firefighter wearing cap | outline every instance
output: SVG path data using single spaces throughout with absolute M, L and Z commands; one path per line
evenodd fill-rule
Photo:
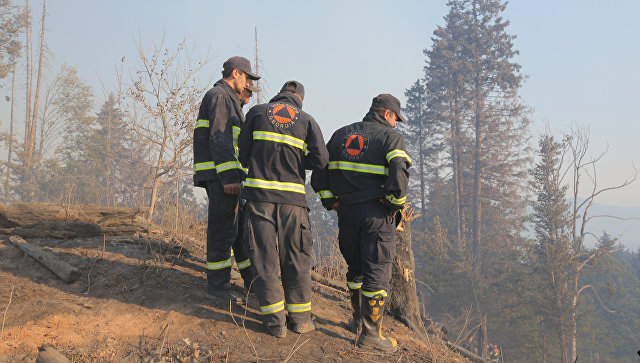
M 249 103 L 252 96 L 254 92 L 261 92 L 261 89 L 255 85 L 254 86 L 253 80 L 249 79 L 248 82 L 247 87 L 243 90 L 239 96 L 239 97 L 241 101 L 241 107 L 243 107 Z
M 361 348 L 372 348 L 387 352 L 394 352 L 398 348 L 395 339 L 383 336 L 381 330 L 385 299 L 388 295 L 392 262 L 395 255 L 395 215 L 403 209 L 406 198 L 411 160 L 406 152 L 403 137 L 394 128 L 397 121 L 406 122 L 400 112 L 400 101 L 391 95 L 383 94 L 374 98 L 370 109 L 362 121 L 341 128 L 334 133 L 327 145 L 330 156 L 328 167 L 312 174 L 311 184 L 325 207 L 330 210 L 337 210 L 339 227 L 339 246 L 348 266 L 346 277 L 354 311 L 348 327 L 353 331 L 362 330 L 357 343 Z
M 250 285 L 253 275 L 250 260 L 241 240 L 237 235 L 238 227 L 238 200 L 241 184 L 247 175 L 238 160 L 237 136 L 245 119 L 241 109 L 242 103 L 240 96 L 247 87 L 249 81 L 261 78 L 251 72 L 251 66 L 248 59 L 236 56 L 228 59 L 223 65 L 223 78 L 215 83 L 213 87 L 203 96 L 194 132 L 194 186 L 206 188 L 209 202 L 207 240 L 207 295 L 213 297 L 241 303 L 246 302 L 243 294 L 234 290 L 230 283 L 232 245 L 236 263 L 244 280 L 245 288 Z
M 251 260 L 258 274 L 254 285 L 265 327 L 270 334 L 280 338 L 286 336 L 287 328 L 297 333 L 305 333 L 315 329 L 315 325 L 311 319 L 311 286 L 312 238 L 305 195 L 305 170 L 319 170 L 324 168 L 328 161 L 328 155 L 320 128 L 312 116 L 301 110 L 304 97 L 304 88 L 298 81 L 288 81 L 282 88 L 280 92 L 266 104 L 258 105 L 250 109 L 239 137 L 240 160 L 249 170 L 241 196 L 247 200 L 245 207 L 245 240 L 249 246 Z M 277 278 L 280 270 L 282 285 Z

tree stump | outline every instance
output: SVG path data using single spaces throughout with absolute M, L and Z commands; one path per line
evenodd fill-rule
M 402 321 L 415 333 L 421 338 L 426 338 L 423 321 L 420 311 L 421 309 L 417 296 L 415 274 L 415 262 L 412 250 L 411 235 L 411 227 L 410 223 L 413 218 L 413 210 L 405 209 L 403 212 L 403 220 L 400 224 L 397 229 L 396 255 L 392 267 L 391 289 L 389 310 L 391 315 Z

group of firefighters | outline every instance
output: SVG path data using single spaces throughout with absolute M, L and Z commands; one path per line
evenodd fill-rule
M 266 332 L 277 337 L 285 337 L 288 330 L 301 334 L 315 330 L 316 326 L 311 317 L 311 269 L 313 244 L 305 192 L 305 170 L 312 170 L 311 185 L 326 209 L 336 211 L 338 216 L 340 250 L 348 266 L 346 277 L 354 317 L 348 322 L 349 330 L 359 334 L 357 346 L 391 353 L 397 349 L 397 342 L 381 333 L 385 299 L 390 291 L 391 264 L 395 255 L 395 228 L 406 199 L 411 160 L 405 149 L 404 138 L 394 129 L 397 121 L 405 122 L 398 99 L 388 93 L 375 97 L 363 120 L 338 129 L 326 145 L 319 127 L 313 117 L 302 110 L 306 90 L 300 82 L 288 81 L 268 103 L 255 105 L 244 116 L 242 109 L 254 92 L 261 91 L 252 83 L 261 77 L 253 73 L 249 59 L 236 56 L 228 59 L 223 65 L 222 77 L 203 97 L 194 131 L 194 184 L 206 189 L 209 201 L 207 239 L 207 296 L 246 304 L 245 294 L 229 283 L 233 257 L 247 289 L 256 294 Z

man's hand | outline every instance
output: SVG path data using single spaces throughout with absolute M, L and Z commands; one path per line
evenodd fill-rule
M 232 184 L 227 184 L 223 186 L 224 193 L 227 194 L 232 195 L 236 195 L 240 193 L 240 185 L 239 183 L 236 183 Z
M 331 209 L 335 211 L 337 211 L 340 205 L 340 201 L 335 201 L 337 202 L 334 202 Z

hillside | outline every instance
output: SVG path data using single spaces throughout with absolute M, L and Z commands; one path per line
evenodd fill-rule
M 386 330 L 398 339 L 400 350 L 392 355 L 364 352 L 354 347 L 355 335 L 347 330 L 345 324 L 350 314 L 347 293 L 314 282 L 312 304 L 318 331 L 303 335 L 289 332 L 285 339 L 268 336 L 262 329 L 256 298 L 250 294 L 248 306 L 231 305 L 207 298 L 203 261 L 204 247 L 189 239 L 171 238 L 157 231 L 141 230 L 126 235 L 79 236 L 70 231 L 69 222 L 40 222 L 24 227 L 9 226 L 3 218 L 4 232 L 40 231 L 40 238 L 24 238 L 31 245 L 48 252 L 78 269 L 81 275 L 75 282 L 65 283 L 48 269 L 10 242 L 8 234 L 0 235 L 0 308 L 3 330 L 0 340 L 0 362 L 33 362 L 38 353 L 38 347 L 48 344 L 74 362 L 114 361 L 236 361 L 372 361 L 466 361 L 446 348 L 441 340 L 432 337 L 429 343 L 421 342 L 401 323 L 387 317 Z M 105 225 L 96 224 L 99 228 L 90 230 L 105 231 Z M 48 231 L 52 236 L 42 235 L 42 231 Z

